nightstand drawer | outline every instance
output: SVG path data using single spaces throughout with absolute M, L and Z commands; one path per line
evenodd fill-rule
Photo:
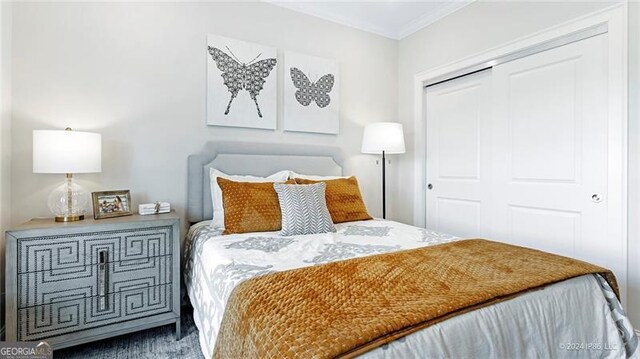
M 102 297 L 98 296 L 74 299 L 50 304 L 25 308 L 18 310 L 18 340 L 24 341 L 35 340 L 121 322 L 134 319 L 163 313 L 171 311 L 173 306 L 172 291 L 172 284 L 131 289 L 122 292 L 110 294 Z
M 168 255 L 157 257 L 153 257 L 115 262 L 107 262 L 102 270 L 98 264 L 18 274 L 18 309 L 38 305 L 47 304 L 81 298 L 96 296 L 101 293 L 115 293 L 127 290 L 132 287 L 144 286 L 149 287 L 165 284 L 172 282 L 173 268 L 173 256 Z
M 176 337 L 180 335 L 180 217 L 172 213 L 145 216 L 135 215 L 98 220 L 87 218 L 81 221 L 60 223 L 44 218 L 34 219 L 5 232 L 6 254 L 6 320 L 5 337 L 7 341 L 30 340 L 46 340 L 53 349 L 57 349 L 171 323 L 176 324 Z
M 145 258 L 172 254 L 172 226 L 158 227 L 98 232 L 91 232 L 23 238 L 18 239 L 19 273 L 33 272 L 45 270 L 62 269 L 95 264 L 99 262 L 100 252 L 106 251 L 108 261 L 112 262 Z

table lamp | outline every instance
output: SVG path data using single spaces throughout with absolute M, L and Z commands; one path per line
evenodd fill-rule
M 394 122 L 380 122 L 367 125 L 364 130 L 362 142 L 361 152 L 367 154 L 382 154 L 382 212 L 383 218 L 386 218 L 386 182 L 385 165 L 386 159 L 385 155 L 390 154 L 398 154 L 405 153 L 405 145 L 402 124 Z
M 101 135 L 96 133 L 73 131 L 69 127 L 65 130 L 33 130 L 33 173 L 60 174 L 67 174 L 65 183 L 53 190 L 48 199 L 48 207 L 54 215 L 56 222 L 69 222 L 83 220 L 89 200 L 88 194 L 84 191 L 82 187 L 73 181 L 73 173 L 94 173 L 101 172 Z

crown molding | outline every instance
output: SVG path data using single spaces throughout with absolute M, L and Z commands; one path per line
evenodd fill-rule
M 360 21 L 328 11 L 320 10 L 309 10 L 305 1 L 292 1 L 262 0 L 263 2 L 332 22 L 385 37 L 396 40 L 400 40 L 445 17 L 459 10 L 476 0 L 459 0 L 451 2 L 444 7 L 433 13 L 425 14 L 414 21 L 410 22 L 400 29 L 396 31 L 364 21 Z
M 288 9 L 294 11 L 339 24 L 392 39 L 396 39 L 396 34 L 392 31 L 385 30 L 384 28 L 377 26 L 368 22 L 352 20 L 348 17 L 339 15 L 331 12 L 320 10 L 314 10 L 312 11 L 308 10 L 304 1 L 296 2 L 292 1 L 262 0 L 263 2 Z
M 407 24 L 397 32 L 395 39 L 400 40 L 426 27 L 451 14 L 461 9 L 474 2 L 476 0 L 462 0 L 448 3 L 447 5 L 432 13 L 428 13 Z

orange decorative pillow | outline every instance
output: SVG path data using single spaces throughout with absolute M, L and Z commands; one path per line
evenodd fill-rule
M 311 184 L 321 182 L 326 182 L 326 200 L 328 209 L 334 223 L 338 223 L 362 220 L 368 220 L 373 219 L 368 213 L 360 192 L 357 179 L 353 177 L 318 181 L 299 178 L 295 178 L 296 184 Z
M 274 182 L 237 182 L 218 177 L 217 182 L 221 189 L 224 212 L 224 223 L 225 229 L 224 234 L 270 231 L 279 231 L 281 228 L 281 211 L 277 194 L 274 188 Z M 294 184 L 294 180 L 290 180 L 284 183 Z

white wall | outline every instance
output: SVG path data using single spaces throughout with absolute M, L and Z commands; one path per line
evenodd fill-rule
M 397 42 L 265 3 L 195 3 L 187 4 L 153 3 L 19 3 L 13 4 L 13 107 L 12 222 L 16 224 L 36 216 L 49 216 L 45 201 L 52 188 L 63 182 L 63 176 L 35 174 L 31 173 L 31 130 L 36 129 L 62 129 L 68 126 L 78 130 L 96 131 L 103 135 L 103 173 L 93 175 L 78 175 L 77 179 L 89 190 L 130 189 L 134 203 L 165 200 L 183 214 L 186 202 L 186 160 L 188 155 L 200 151 L 207 141 L 225 140 L 333 144 L 342 147 L 347 155 L 346 172 L 361 179 L 365 200 L 372 214 L 380 215 L 379 176 L 374 157 L 360 155 L 360 140 L 365 123 L 394 119 L 397 109 Z M 205 126 L 207 34 L 217 34 L 277 47 L 281 61 L 284 49 L 339 60 L 341 73 L 340 134 L 336 136 Z M 279 92 L 278 127 L 282 129 L 282 96 Z M 283 84 L 283 65 L 279 60 L 279 90 Z
M 612 3 L 600 2 L 578 3 L 541 2 L 537 3 L 517 2 L 476 2 L 399 42 L 398 64 L 399 96 L 398 118 L 404 124 L 407 138 L 414 136 L 413 125 L 413 76 L 417 73 L 465 58 L 486 50 L 612 5 Z M 640 165 L 640 83 L 640 3 L 632 2 L 629 9 L 629 61 L 629 77 L 630 81 L 629 106 L 630 153 L 629 160 L 629 231 L 628 312 L 635 327 L 640 327 L 640 247 Z M 414 200 L 416 196 L 413 183 L 414 165 L 414 144 L 409 140 L 408 154 L 399 158 L 400 173 L 403 177 L 404 185 L 398 187 L 397 200 L 393 205 L 403 204 L 394 209 L 395 217 L 411 224 L 414 220 Z
M 634 1 L 629 4 L 628 22 L 629 26 L 629 131 L 629 213 L 628 221 L 629 227 L 628 276 L 629 285 L 628 290 L 629 305 L 628 314 L 638 330 L 640 327 L 640 2 Z
M 10 185 L 11 141 L 10 129 L 11 122 L 10 99 L 11 79 L 11 59 L 10 55 L 11 51 L 11 14 L 12 8 L 11 3 L 0 3 L 0 312 L 0 323 L 4 323 L 4 231 L 10 224 L 11 217 L 10 204 Z M 0 335 L 3 331 L 4 325 L 0 325 Z
M 399 42 L 398 69 L 399 93 L 398 120 L 404 124 L 407 140 L 414 137 L 414 109 L 413 76 L 420 72 L 450 63 L 476 54 L 508 42 L 611 5 L 611 3 L 599 2 L 580 3 L 576 2 L 565 3 L 561 2 L 492 2 L 476 1 L 466 7 L 415 33 Z M 416 195 L 414 191 L 414 141 L 408 141 L 407 154 L 398 157 L 398 173 L 402 175 L 403 185 L 398 187 L 399 192 L 394 194 L 397 199 L 393 204 L 394 218 L 409 223 L 414 221 L 414 200 Z

